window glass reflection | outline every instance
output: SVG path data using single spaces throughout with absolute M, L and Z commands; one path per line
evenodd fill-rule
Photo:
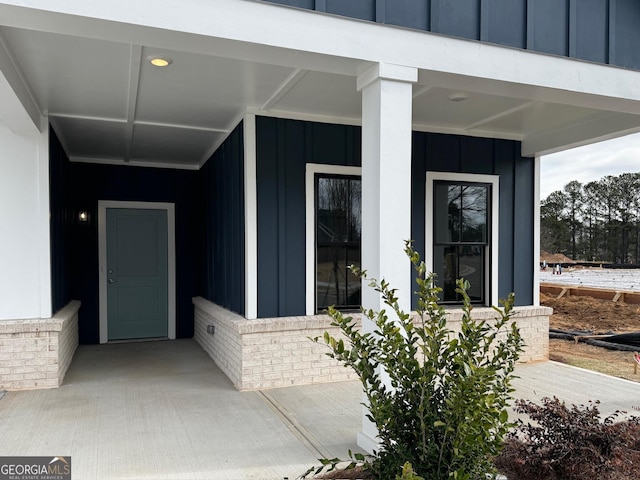
M 358 308 L 361 303 L 360 279 L 351 273 L 349 265 L 361 266 L 361 180 L 355 177 L 341 177 L 317 176 L 316 181 L 316 308 L 320 311 L 333 304 L 337 308 Z
M 468 293 L 473 303 L 484 303 L 486 288 L 486 263 L 488 247 L 490 185 L 484 184 L 474 184 L 439 181 L 434 183 L 434 272 L 436 276 L 436 284 L 443 290 L 441 296 L 443 301 L 457 303 L 462 301 L 456 291 L 456 279 L 463 278 L 470 282 L 471 287 Z

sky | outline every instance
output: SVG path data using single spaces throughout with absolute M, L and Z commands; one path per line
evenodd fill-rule
M 563 189 L 564 185 L 571 181 L 576 180 L 584 184 L 600 179 L 608 174 L 616 176 L 625 173 L 640 172 L 640 133 L 622 137 L 541 157 L 540 199 L 544 199 L 554 191 Z

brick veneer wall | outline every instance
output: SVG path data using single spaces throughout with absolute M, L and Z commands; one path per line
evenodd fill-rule
M 78 345 L 78 313 L 81 303 L 73 300 L 51 318 L 11 320 L 0 321 L 0 389 L 9 390 L 32 389 L 58 387 L 62 382 Z
M 331 319 L 325 315 L 302 317 L 269 318 L 250 320 L 220 307 L 202 298 L 193 298 L 195 309 L 194 338 L 228 377 L 238 390 L 249 390 L 345 380 L 357 378 L 351 371 L 325 355 L 328 351 L 328 347 L 312 342 L 309 337 L 322 336 L 325 331 L 331 331 L 335 337 L 339 335 L 338 329 L 330 325 Z M 207 333 L 207 325 L 215 325 L 214 335 Z
M 322 336 L 326 330 L 339 337 L 338 329 L 330 325 L 331 319 L 325 315 L 273 318 L 250 320 L 220 307 L 202 298 L 198 297 L 193 299 L 195 310 L 194 338 L 228 377 L 238 390 L 247 390 L 348 380 L 357 378 L 351 371 L 325 355 L 328 351 L 325 346 L 313 343 L 308 337 Z M 517 321 L 526 344 L 525 351 L 520 357 L 523 362 L 548 360 L 548 339 L 549 317 L 553 310 L 547 307 L 518 307 L 513 320 Z M 462 313 L 458 310 L 449 310 L 448 315 L 448 326 L 455 331 L 459 329 Z M 475 319 L 493 319 L 497 314 L 492 308 L 475 308 L 473 314 Z M 207 325 L 215 325 L 214 335 L 207 333 Z
M 518 326 L 525 345 L 519 359 L 519 363 L 525 363 L 548 360 L 549 348 L 549 318 L 554 310 L 550 307 L 536 306 L 528 306 L 524 307 L 515 307 L 513 319 Z M 457 332 L 461 330 L 462 313 L 461 309 L 448 309 L 447 314 L 447 325 L 450 330 Z M 477 320 L 485 320 L 491 323 L 497 316 L 497 312 L 491 308 L 483 307 L 477 307 L 472 309 L 472 319 Z M 414 316 L 414 324 L 420 325 L 419 317 Z M 506 329 L 502 335 L 506 335 Z

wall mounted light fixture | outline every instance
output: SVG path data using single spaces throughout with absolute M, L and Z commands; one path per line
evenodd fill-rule
M 78 215 L 77 219 L 79 223 L 85 223 L 89 222 L 89 212 L 84 210 L 80 210 L 78 213 Z

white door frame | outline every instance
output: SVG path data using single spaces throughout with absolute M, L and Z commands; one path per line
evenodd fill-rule
M 165 210 L 167 214 L 168 282 L 168 339 L 176 339 L 176 310 L 175 245 L 175 203 L 121 201 L 98 200 L 98 206 L 99 265 L 99 335 L 101 344 L 108 342 L 107 305 L 107 277 L 106 272 L 107 266 L 107 245 L 106 214 L 107 208 L 132 209 L 144 209 Z

